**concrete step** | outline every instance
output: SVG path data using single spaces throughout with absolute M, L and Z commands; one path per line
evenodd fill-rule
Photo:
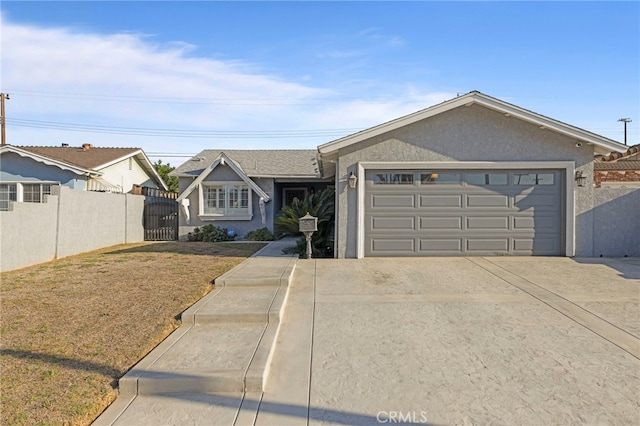
M 260 394 L 225 393 L 217 394 L 186 394 L 150 395 L 139 396 L 121 408 L 119 417 L 112 423 L 94 423 L 94 425 L 110 424 L 118 426 L 196 425 L 241 425 L 252 424 L 251 417 L 255 417 L 254 401 L 259 401 Z M 242 417 L 249 417 L 249 421 L 240 421 Z
M 252 323 L 263 323 L 279 321 L 280 313 L 287 288 L 279 286 L 271 286 L 267 287 L 224 287 L 194 309 L 187 310 L 182 316 L 182 324 L 210 324 L 239 322 Z
M 291 256 L 253 257 L 215 280 L 216 288 L 182 314 L 182 325 L 161 343 L 119 380 L 119 395 L 115 402 L 95 421 L 94 425 L 134 424 L 159 424 L 170 418 L 183 418 L 188 424 L 193 416 L 205 415 L 198 412 L 190 413 L 190 406 L 220 402 L 220 407 L 207 407 L 202 413 L 235 411 L 236 420 L 255 418 L 258 399 L 244 400 L 243 394 L 261 395 L 265 385 L 295 265 L 297 260 Z M 281 251 L 279 242 L 261 252 L 263 256 Z M 174 405 L 179 408 L 168 409 Z M 142 423 L 137 420 L 144 418 Z

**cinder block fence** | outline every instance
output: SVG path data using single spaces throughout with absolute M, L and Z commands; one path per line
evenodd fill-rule
M 140 195 L 122 194 L 82 191 L 59 186 L 55 195 L 47 195 L 44 203 L 11 203 L 9 211 L 0 211 L 0 271 L 4 272 L 117 244 L 140 242 L 144 240 L 143 215 L 145 197 Z

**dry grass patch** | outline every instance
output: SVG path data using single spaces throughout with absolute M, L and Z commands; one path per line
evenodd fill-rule
M 32 267 L 2 274 L 0 288 L 0 304 L 2 319 L 0 326 L 0 364 L 1 368 L 0 399 L 1 423 L 9 425 L 90 424 L 115 398 L 116 381 L 138 361 L 179 326 L 179 314 L 214 288 L 211 281 L 235 266 L 264 245 L 260 243 L 197 243 L 169 242 L 117 246 Z

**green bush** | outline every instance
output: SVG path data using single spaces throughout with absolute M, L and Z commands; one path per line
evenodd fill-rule
M 188 237 L 189 241 L 217 242 L 229 241 L 233 241 L 235 238 L 235 232 L 230 231 L 226 228 L 215 227 L 213 224 L 209 224 L 200 228 L 196 227 L 193 233 L 189 233 Z
M 307 213 L 318 218 L 318 231 L 313 234 L 312 239 L 312 250 L 315 257 L 333 257 L 333 243 L 332 239 L 335 213 L 335 191 L 330 188 L 309 195 L 303 200 L 296 199 L 290 206 L 286 206 L 282 208 L 275 221 L 276 232 L 291 236 L 302 235 L 299 231 L 299 218 L 305 216 Z M 297 242 L 295 251 L 302 256 L 306 256 L 306 241 L 303 235 Z
M 274 237 L 273 233 L 266 227 L 264 227 L 259 229 L 251 231 L 247 233 L 244 239 L 250 241 L 273 241 Z

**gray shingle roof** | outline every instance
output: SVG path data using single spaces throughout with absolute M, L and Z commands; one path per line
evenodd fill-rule
M 204 150 L 175 169 L 171 174 L 178 176 L 197 176 L 222 153 L 223 153 L 237 164 L 248 177 L 296 177 L 321 178 L 316 150 Z

